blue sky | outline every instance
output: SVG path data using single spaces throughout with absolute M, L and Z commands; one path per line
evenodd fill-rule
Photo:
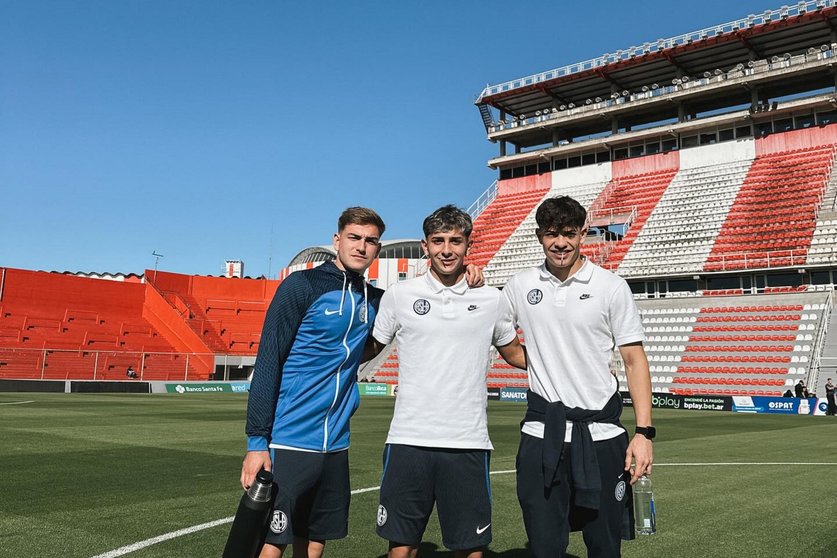
M 159 269 L 194 274 L 220 274 L 224 259 L 244 259 L 246 275 L 276 274 L 301 248 L 330 242 L 340 210 L 355 204 L 376 208 L 388 224 L 385 239 L 419 237 L 422 217 L 446 202 L 468 207 L 496 178 L 485 162 L 498 152 L 487 140 L 473 99 L 485 86 L 779 7 L 780 3 L 706 0 L 697 4 L 666 1 L 578 3 L 557 2 L 337 2 L 125 0 L 76 1 L 0 0 L 0 266 L 50 270 L 140 272 L 155 265 L 152 250 L 164 255 Z

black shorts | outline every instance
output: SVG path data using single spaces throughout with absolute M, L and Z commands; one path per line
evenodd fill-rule
M 292 544 L 295 537 L 316 540 L 332 540 L 346 537 L 348 529 L 348 513 L 351 496 L 349 478 L 348 451 L 329 453 L 318 453 L 281 449 L 275 449 L 273 453 L 273 472 L 278 491 L 264 542 L 277 546 Z
M 582 508 L 574 508 L 572 516 L 569 511 L 573 496 L 570 462 L 571 445 L 565 443 L 555 482 L 549 491 L 544 489 L 542 471 L 542 454 L 543 440 L 523 433 L 521 439 L 517 460 L 517 492 L 532 553 L 536 558 L 565 556 L 571 530 L 581 530 L 590 557 L 620 557 L 622 536 L 623 532 L 633 532 L 633 507 L 630 474 L 623 470 L 628 441 L 626 434 L 594 443 L 599 466 L 602 489 L 598 511 Z
M 464 450 L 422 447 L 393 444 L 385 446 L 383 459 L 384 467 L 377 520 L 377 533 L 386 540 L 402 545 L 419 546 L 435 502 L 440 524 L 444 546 L 451 550 L 467 550 L 484 547 L 491 542 L 491 497 L 489 477 L 490 450 Z

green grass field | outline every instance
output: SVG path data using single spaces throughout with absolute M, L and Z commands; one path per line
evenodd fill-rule
M 225 394 L 160 395 L 84 395 L 0 394 L 0 557 L 59 556 L 89 558 L 154 537 L 231 516 L 241 495 L 238 480 L 244 442 L 245 396 Z M 658 509 L 658 535 L 623 544 L 624 557 L 769 557 L 776 556 L 837 557 L 837 420 L 829 417 L 762 415 L 655 410 L 655 421 L 660 434 L 655 446 L 656 471 L 653 477 Z M 492 556 L 510 558 L 529 556 L 514 488 L 514 461 L 522 404 L 491 402 L 489 419 L 495 451 L 492 457 L 494 508 Z M 365 398 L 353 422 L 351 460 L 353 489 L 377 487 L 381 471 L 380 458 L 392 410 L 392 399 Z M 328 557 L 383 557 L 387 545 L 374 534 L 378 493 L 374 490 L 353 495 L 349 538 L 328 544 Z M 223 524 L 161 542 L 124 555 L 137 558 L 220 556 L 230 524 Z M 453 556 L 440 547 L 440 534 L 433 518 L 419 556 Z M 575 556 L 586 556 L 580 536 L 573 535 L 570 551 Z M 632 425 L 632 410 L 626 409 L 624 423 Z

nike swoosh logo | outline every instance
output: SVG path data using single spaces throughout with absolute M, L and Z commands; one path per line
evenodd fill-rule
M 485 531 L 490 527 L 491 523 L 490 523 L 485 526 L 486 527 L 479 528 L 481 527 L 477 527 L 476 532 L 477 535 L 481 534 Z
M 340 311 L 338 310 L 331 310 L 325 309 L 324 312 L 325 315 L 329 316 L 335 314 L 336 314 Z

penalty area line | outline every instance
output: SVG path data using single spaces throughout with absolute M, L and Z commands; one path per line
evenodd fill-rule
M 0 405 L 14 405 L 23 404 L 34 403 L 34 400 L 30 400 L 28 401 L 22 401 L 6 402 L 0 403 Z
M 108 552 L 91 557 L 92 558 L 117 558 L 153 545 L 203 530 L 231 523 L 235 516 L 231 516 L 164 534 L 115 549 Z M 653 467 L 664 467 L 671 466 L 675 467 L 726 466 L 837 466 L 837 462 L 709 462 L 694 462 L 690 463 L 655 463 Z M 375 486 L 350 491 L 352 495 L 378 491 L 381 486 Z M 499 471 L 491 471 L 489 475 L 512 474 L 517 470 L 501 470 Z

